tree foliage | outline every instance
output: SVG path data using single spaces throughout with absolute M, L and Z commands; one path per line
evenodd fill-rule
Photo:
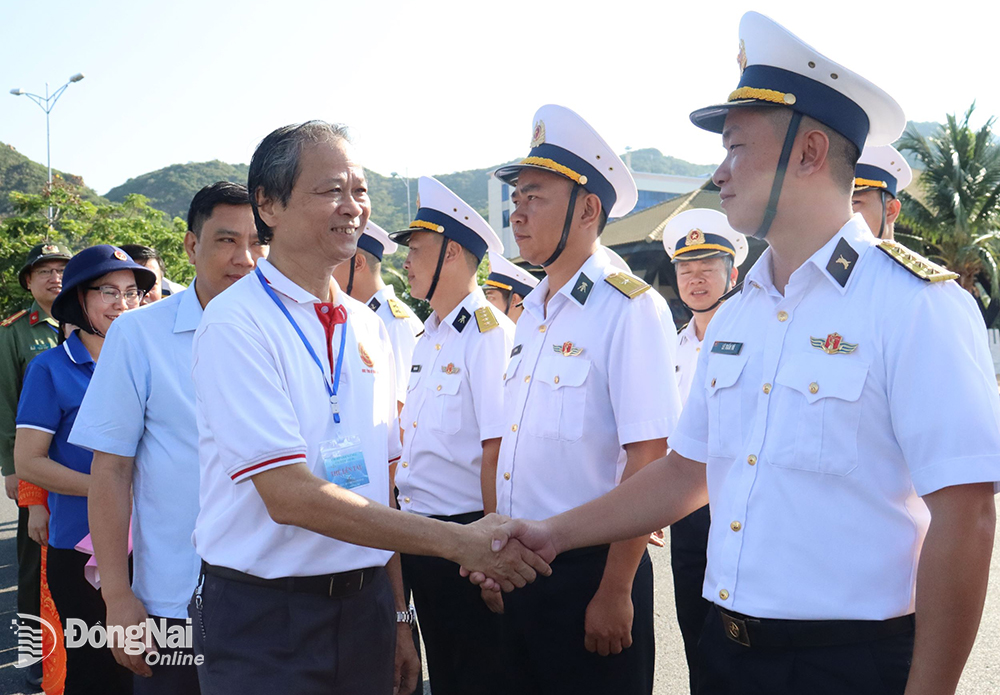
M 927 138 L 909 126 L 898 144 L 900 150 L 912 153 L 923 169 L 918 182 L 919 195 L 911 195 L 904 191 L 899 194 L 902 205 L 901 225 L 910 229 L 913 234 L 897 233 L 900 240 L 908 243 L 932 260 L 958 273 L 960 284 L 977 298 L 989 326 L 1000 313 L 1000 234 L 997 229 L 1000 218 L 1000 150 L 996 144 L 993 128 L 996 118 L 990 117 L 977 131 L 971 127 L 970 120 L 975 108 L 973 103 L 961 117 L 950 113 L 945 123 Z
M 117 245 L 136 243 L 154 247 L 163 257 L 169 279 L 186 284 L 192 279 L 194 270 L 187 260 L 182 244 L 187 224 L 179 218 L 169 219 L 159 210 L 150 206 L 142 195 L 128 195 L 122 203 L 94 203 L 81 197 L 75 186 L 56 183 L 41 194 L 11 192 L 9 199 L 13 215 L 0 220 L 0 311 L 4 316 L 30 302 L 30 295 L 19 286 L 17 275 L 29 250 L 37 244 L 50 241 L 65 245 L 75 252 L 96 244 L 107 243 Z M 47 211 L 51 203 L 55 210 L 53 226 L 48 226 Z

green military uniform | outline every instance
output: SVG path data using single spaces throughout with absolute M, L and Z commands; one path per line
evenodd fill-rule
M 25 370 L 29 362 L 42 352 L 57 345 L 58 323 L 44 312 L 36 302 L 28 309 L 20 311 L 0 322 L 0 473 L 5 476 L 14 474 L 13 452 L 15 433 L 15 418 Z

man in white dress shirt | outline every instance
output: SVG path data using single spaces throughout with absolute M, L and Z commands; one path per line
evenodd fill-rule
M 714 604 L 698 647 L 704 661 L 699 693 L 845 693 L 915 695 L 954 693 L 977 632 L 987 585 L 996 518 L 994 496 L 1000 476 L 1000 405 L 983 320 L 972 297 L 951 280 L 956 275 L 873 235 L 851 208 L 855 165 L 863 144 L 884 145 L 898 138 L 906 122 L 902 110 L 888 94 L 852 71 L 830 60 L 766 17 L 748 12 L 740 25 L 741 84 L 726 103 L 693 112 L 693 123 L 721 135 L 728 154 L 714 175 L 732 228 L 766 238 L 771 246 L 746 275 L 742 292 L 726 302 L 708 328 L 690 396 L 676 432 L 670 438 L 671 453 L 596 502 L 541 523 L 510 522 L 512 534 L 548 557 L 563 549 L 626 537 L 675 521 L 710 500 L 712 520 L 704 594 Z M 918 513 L 919 497 L 927 504 L 931 517 Z

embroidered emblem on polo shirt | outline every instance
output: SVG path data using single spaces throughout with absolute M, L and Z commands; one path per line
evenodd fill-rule
M 373 361 L 370 356 L 367 352 L 362 343 L 359 342 L 358 345 L 359 354 L 362 361 L 368 368 L 372 368 L 374 365 Z

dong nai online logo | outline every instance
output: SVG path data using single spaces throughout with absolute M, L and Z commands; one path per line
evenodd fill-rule
M 151 666 L 160 665 L 202 665 L 205 657 L 189 653 L 193 645 L 191 619 L 186 619 L 183 625 L 169 625 L 165 619 L 154 620 L 149 617 L 144 625 L 106 627 L 100 624 L 89 626 L 85 621 L 70 617 L 66 622 L 64 634 L 64 644 L 67 649 L 88 646 L 99 649 L 111 647 L 122 648 L 125 653 L 133 656 L 145 653 L 144 661 Z M 19 639 L 17 668 L 25 668 L 46 659 L 55 647 L 43 654 L 43 631 L 48 630 L 55 643 L 55 631 L 49 622 L 34 615 L 18 613 L 21 623 L 11 620 L 17 626 Z

